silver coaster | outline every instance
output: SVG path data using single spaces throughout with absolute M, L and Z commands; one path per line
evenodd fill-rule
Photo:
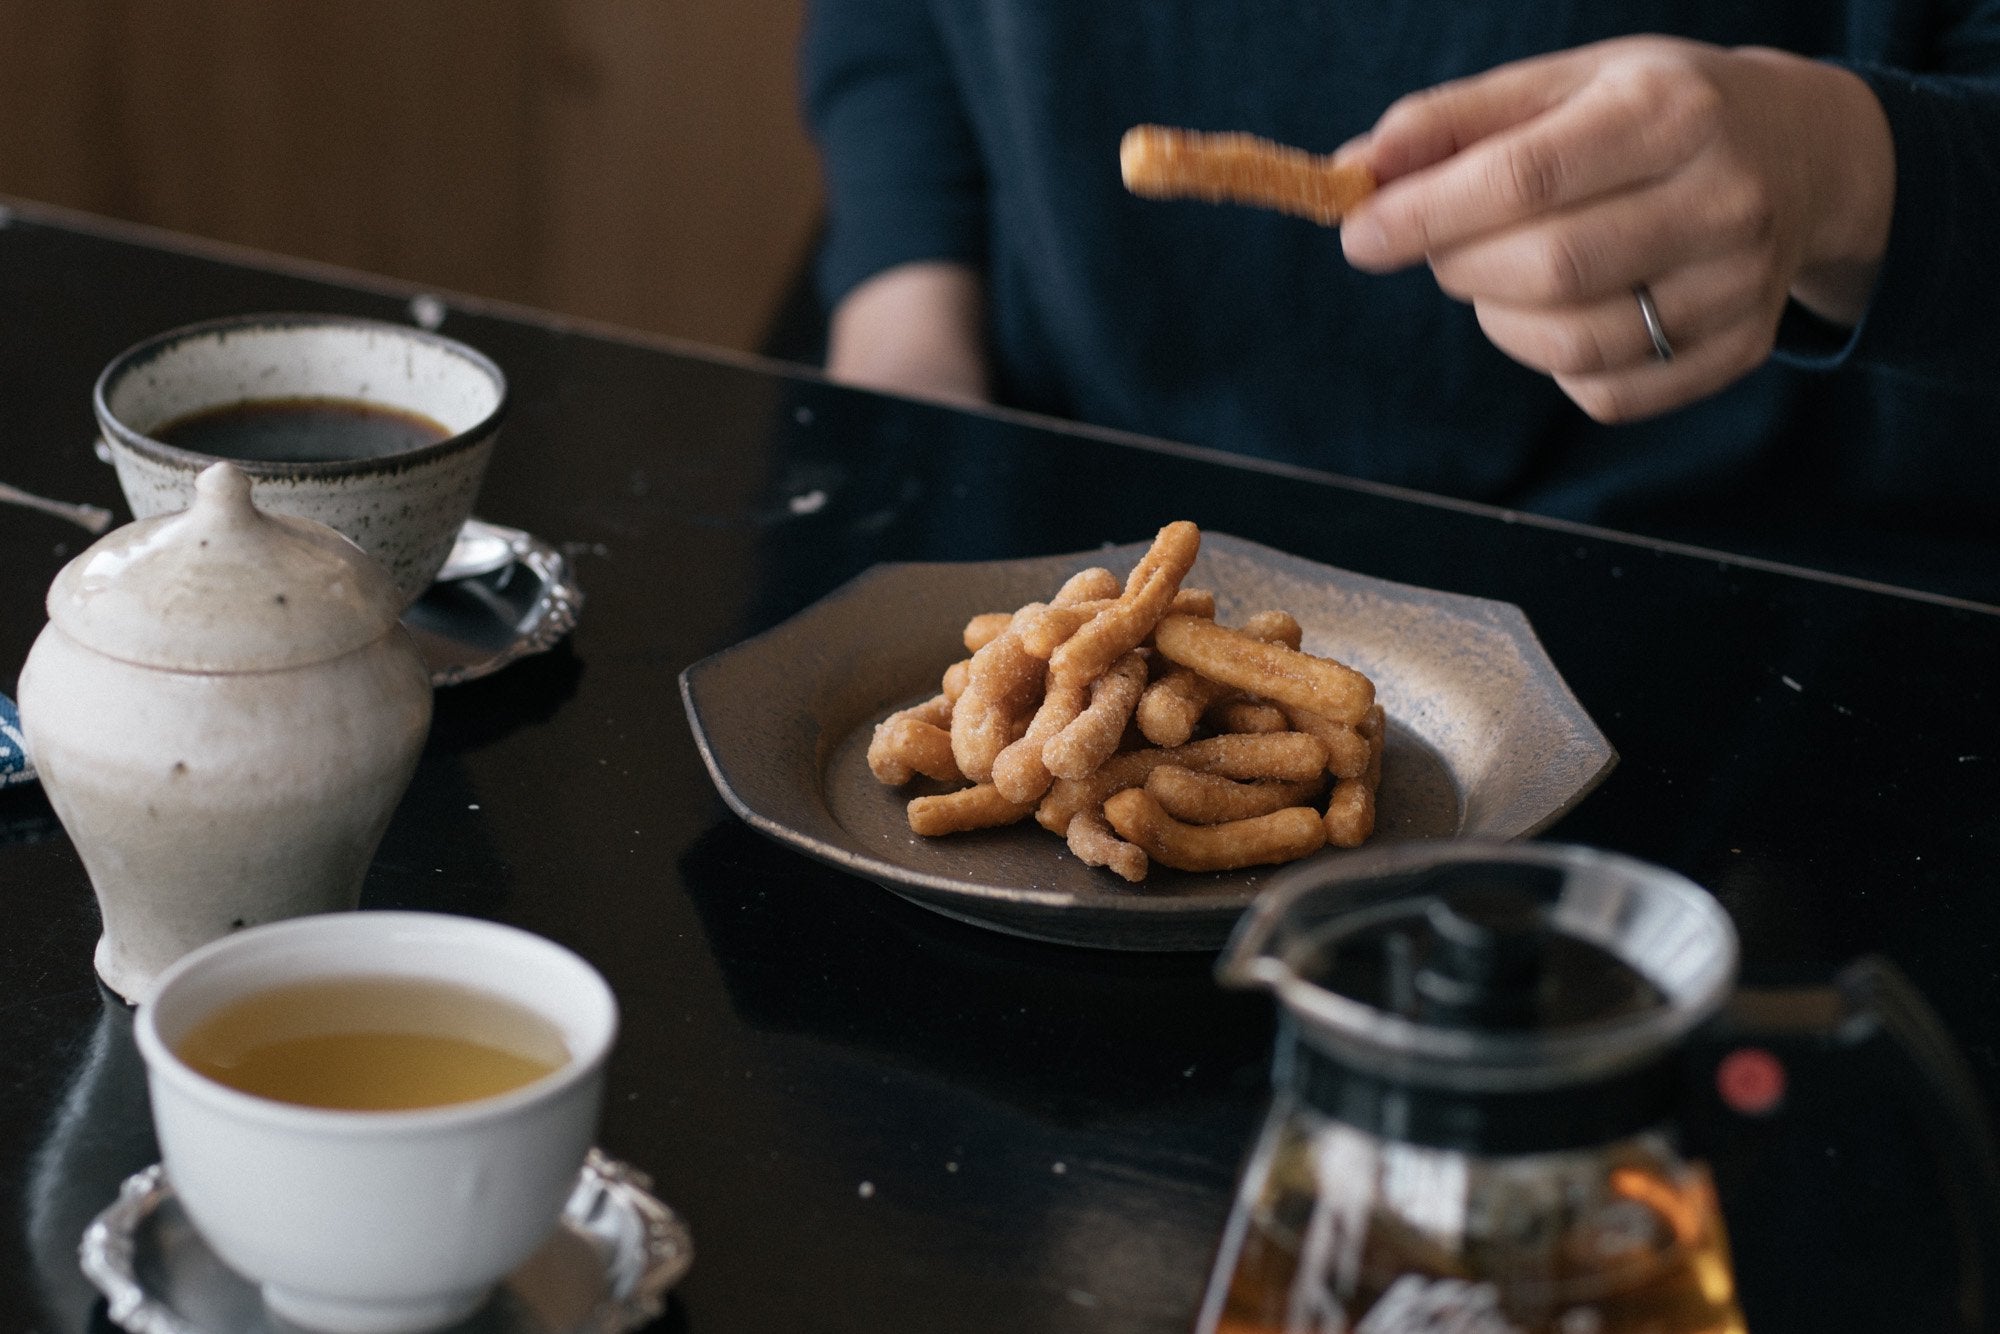
M 505 543 L 509 557 L 490 570 L 437 582 L 402 616 L 426 662 L 434 686 L 452 685 L 488 676 L 521 657 L 548 650 L 574 629 L 584 600 L 568 559 L 552 545 L 527 532 L 471 520 L 486 541 Z
M 592 1149 L 551 1239 L 503 1281 L 482 1310 L 452 1328 L 455 1334 L 621 1334 L 653 1320 L 664 1308 L 667 1293 L 692 1265 L 691 1237 L 680 1217 L 651 1194 L 645 1175 Z M 225 1266 L 208 1248 L 178 1205 L 162 1165 L 156 1164 L 126 1179 L 116 1200 L 87 1227 L 80 1246 L 81 1269 L 106 1297 L 109 1319 L 134 1334 L 284 1334 L 295 1329 L 269 1313 L 256 1286 Z

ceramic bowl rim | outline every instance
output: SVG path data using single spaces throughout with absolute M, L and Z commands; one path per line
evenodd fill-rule
M 119 353 L 100 373 L 92 389 L 92 410 L 108 441 L 152 462 L 195 473 L 216 462 L 229 462 L 255 479 L 330 480 L 397 472 L 469 450 L 491 439 L 511 407 L 510 386 L 504 373 L 490 357 L 455 338 L 390 321 L 331 313 L 281 312 L 223 317 L 187 324 L 155 334 Z M 165 443 L 131 427 L 111 411 L 108 400 L 111 389 L 128 374 L 180 344 L 206 336 L 238 330 L 289 329 L 331 327 L 375 330 L 426 344 L 472 365 L 491 380 L 497 392 L 493 408 L 471 427 L 417 448 L 384 456 L 345 460 L 291 461 L 238 459 L 192 451 Z

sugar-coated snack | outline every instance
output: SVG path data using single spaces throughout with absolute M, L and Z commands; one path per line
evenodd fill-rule
M 1199 529 L 1188 521 L 1178 521 L 1164 527 L 1128 577 L 1124 593 L 1064 640 L 1049 657 L 1049 669 L 1055 679 L 1074 681 L 1096 679 L 1126 653 L 1142 644 L 1168 611 L 1181 582 L 1191 568 L 1199 550 Z M 1193 622 L 1203 618 L 1183 617 Z
M 1038 800 L 1054 779 L 1044 759 L 1045 744 L 1080 716 L 1089 702 L 1090 688 L 1087 684 L 1065 684 L 1050 682 L 1042 701 L 1023 736 L 1003 749 L 993 762 L 992 779 L 999 791 L 1011 800 L 1026 803 Z
M 981 648 L 972 658 L 964 691 L 954 703 L 950 731 L 954 756 L 964 777 L 980 784 L 990 779 L 995 758 L 1009 744 L 1024 733 L 1037 707 L 1042 692 L 1044 664 L 1026 652 L 1011 627 Z
M 1147 659 L 1139 650 L 1126 653 L 1089 686 L 1090 703 L 1044 744 L 1043 763 L 1052 775 L 1063 778 L 1085 778 L 1115 752 L 1148 679 Z M 1050 693 L 1065 688 L 1051 671 Z
M 1071 853 L 1086 864 L 1109 869 L 1131 883 L 1142 882 L 1149 868 L 1150 860 L 1144 850 L 1118 836 L 1106 821 L 1101 810 L 1092 809 L 1079 813 L 1069 822 L 1065 838 Z
M 1144 850 L 1151 860 L 1186 871 L 1218 871 L 1295 860 L 1321 848 L 1327 841 L 1327 829 L 1321 814 L 1309 806 L 1288 807 L 1265 815 L 1210 825 L 1194 825 L 1173 819 L 1142 787 L 1115 793 L 1104 805 L 1104 818 L 1121 837 Z
M 867 757 L 873 776 L 885 784 L 898 785 L 909 782 L 918 773 L 945 782 L 963 777 L 952 757 L 948 730 L 952 709 L 951 700 L 942 693 L 921 704 L 890 715 L 874 728 Z
M 1161 199 L 1186 198 L 1262 206 L 1331 227 L 1377 187 L 1373 173 L 1358 160 L 1315 154 L 1245 133 L 1206 133 L 1155 125 L 1139 125 L 1127 130 L 1120 143 L 1121 173 L 1125 184 L 1134 194 Z
M 1143 787 L 1170 816 L 1190 824 L 1214 824 L 1259 816 L 1287 807 L 1311 804 L 1325 792 L 1326 780 L 1322 777 L 1291 781 L 1277 780 L 1240 781 L 1171 764 L 1161 764 L 1147 775 Z
M 1155 863 L 1190 871 L 1226 870 L 1296 858 L 1327 844 L 1355 847 L 1373 832 L 1386 719 L 1369 679 L 1343 664 L 1305 652 L 1297 619 L 1282 611 L 1259 612 L 1234 629 L 1216 623 L 1213 592 L 1181 587 L 1199 550 L 1199 529 L 1179 521 L 1164 527 L 1124 581 L 1096 566 L 1073 576 L 1046 602 L 972 616 L 961 632 L 971 656 L 944 669 L 937 696 L 885 718 L 872 735 L 867 761 L 878 780 L 893 786 L 921 777 L 970 785 L 907 802 L 910 829 L 927 836 L 1012 824 L 1029 816 L 1066 841 L 1073 856 L 1137 884 Z
M 1006 630 L 1013 619 L 1013 613 L 1001 612 L 979 613 L 967 621 L 962 633 L 962 639 L 967 652 L 975 653 Z
M 1360 721 L 1374 701 L 1373 686 L 1367 677 L 1339 662 L 1251 637 L 1200 618 L 1167 615 L 1154 627 L 1154 644 L 1166 658 L 1256 696 L 1281 705 L 1302 708 L 1351 726 Z
M 920 835 L 933 836 L 1010 824 L 1025 818 L 1032 810 L 1031 805 L 1010 802 L 990 783 L 982 783 L 943 794 L 916 797 L 907 804 L 907 817 L 911 830 Z

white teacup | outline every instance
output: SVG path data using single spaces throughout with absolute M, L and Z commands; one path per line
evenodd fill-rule
M 253 500 L 260 510 L 315 519 L 346 535 L 388 568 L 407 607 L 430 586 L 476 500 L 507 404 L 506 380 L 494 362 L 456 340 L 402 325 L 340 315 L 260 314 L 212 321 L 162 333 L 123 352 L 100 375 L 92 400 L 100 431 L 135 518 L 180 511 L 192 502 L 194 478 L 216 461 L 230 461 L 252 478 Z M 285 435 L 287 409 L 301 414 L 311 406 L 347 405 L 363 424 L 395 420 L 436 427 L 393 445 L 378 437 L 357 457 L 361 438 L 350 434 L 331 446 L 326 433 L 305 442 Z M 183 435 L 193 420 L 232 412 L 246 413 L 225 443 L 196 448 Z M 262 427 L 242 424 L 253 409 L 266 414 Z
M 137 1016 L 136 1037 L 147 1068 L 153 1116 L 168 1178 L 197 1230 L 223 1262 L 260 1286 L 271 1310 L 297 1325 L 341 1334 L 382 1334 L 433 1329 L 465 1317 L 552 1233 L 595 1133 L 604 1062 L 618 1027 L 615 999 L 600 974 L 569 950 L 525 931 L 481 920 L 432 913 L 358 912 L 300 918 L 252 928 L 198 949 L 167 970 Z M 356 977 L 418 979 L 468 989 L 527 1009 L 558 1031 L 568 1056 L 555 1071 L 505 1093 L 412 1110 L 360 1111 L 301 1105 L 246 1093 L 197 1071 L 180 1053 L 193 1032 L 243 998 L 298 984 Z

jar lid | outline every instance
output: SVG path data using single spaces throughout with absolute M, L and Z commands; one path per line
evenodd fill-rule
M 1466 842 L 1386 848 L 1296 871 L 1275 881 L 1244 920 L 1218 968 L 1224 982 L 1273 989 L 1309 1044 L 1341 1064 L 1408 1087 L 1513 1093 L 1599 1082 L 1658 1060 L 1723 1002 L 1734 980 L 1738 944 L 1726 914 L 1707 892 L 1672 872 L 1599 850 L 1544 844 L 1497 845 Z
M 198 476 L 192 506 L 183 512 L 133 522 L 105 536 L 65 566 L 51 586 L 46 605 L 52 623 L 79 644 L 120 661 L 164 670 L 221 673 L 285 670 L 324 661 L 372 643 L 398 623 L 400 603 L 388 574 L 346 537 L 314 520 L 266 513 L 253 506 L 249 477 L 229 463 L 217 463 Z

